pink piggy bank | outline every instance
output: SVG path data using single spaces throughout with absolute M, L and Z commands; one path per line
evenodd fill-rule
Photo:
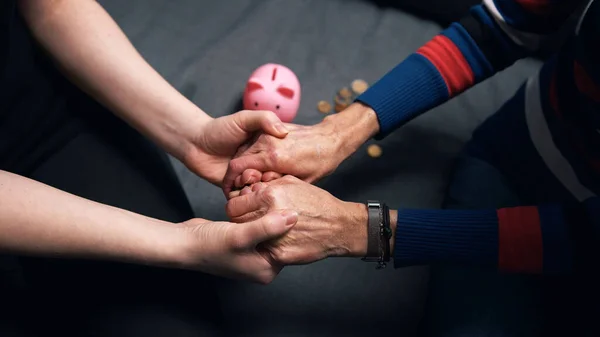
M 272 111 L 284 122 L 291 122 L 295 117 L 299 108 L 301 91 L 299 80 L 292 70 L 282 65 L 272 64 L 266 64 L 256 69 L 251 75 L 249 79 L 244 92 L 243 101 L 244 109 L 249 110 L 268 110 Z

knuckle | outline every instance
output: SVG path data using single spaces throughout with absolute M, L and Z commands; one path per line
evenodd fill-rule
M 230 161 L 228 165 L 228 171 L 234 173 L 238 174 L 242 172 L 244 169 L 242 165 L 242 161 L 236 158 Z
M 268 186 L 262 190 L 261 191 L 261 196 L 264 201 L 268 204 L 273 204 L 278 198 L 278 189 L 273 186 Z
M 269 162 L 273 165 L 276 165 L 280 163 L 281 162 L 282 154 L 280 150 L 274 149 L 272 150 L 270 150 L 268 154 L 268 158 Z
M 293 263 L 293 257 L 288 251 L 283 249 L 279 249 L 275 254 L 275 259 L 280 263 L 285 265 Z

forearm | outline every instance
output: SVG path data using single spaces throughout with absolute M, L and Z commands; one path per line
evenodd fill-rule
M 61 191 L 32 180 L 0 170 L 0 250 L 9 251 L 21 254 L 67 257 L 99 258 L 147 264 L 170 266 L 177 263 L 180 244 L 179 232 L 172 224 L 84 199 Z
M 381 138 L 423 113 L 453 98 L 512 64 L 517 60 L 527 55 L 527 46 L 518 45 L 496 22 L 504 19 L 499 12 L 490 10 L 484 5 L 477 5 L 459 22 L 455 22 L 401 62 L 370 87 L 367 91 L 358 97 L 356 103 L 344 111 L 329 118 L 332 123 L 349 126 L 340 128 L 341 144 L 349 144 L 348 149 L 356 148 L 372 137 Z M 372 116 L 375 123 L 361 123 L 352 126 L 358 115 L 368 121 L 367 116 Z
M 375 136 L 379 131 L 379 123 L 376 112 L 370 107 L 356 101 L 347 108 L 339 113 L 327 116 L 322 123 L 329 125 L 334 130 L 334 134 L 339 138 L 337 140 L 339 152 L 337 153 L 345 159 L 351 155 L 362 145 L 368 140 Z
M 458 264 L 479 267 L 495 268 L 502 272 L 537 274 L 544 273 L 562 273 L 571 271 L 577 263 L 589 259 L 591 249 L 596 243 L 589 240 L 595 236 L 591 226 L 585 224 L 589 222 L 581 208 L 563 205 L 548 205 L 539 207 L 529 206 L 499 209 L 463 210 L 408 210 L 390 211 L 391 225 L 393 235 L 390 241 L 395 267 L 434 264 Z M 365 256 L 367 251 L 367 210 L 364 204 L 347 203 L 348 216 L 344 220 L 348 231 L 344 236 L 347 240 L 347 256 L 360 257 Z
M 144 60 L 114 21 L 97 2 L 89 0 L 21 0 L 20 9 L 34 36 L 53 58 L 70 79 L 97 100 L 176 157 L 181 158 L 188 145 L 186 137 L 195 133 L 197 127 L 211 118 L 175 89 Z

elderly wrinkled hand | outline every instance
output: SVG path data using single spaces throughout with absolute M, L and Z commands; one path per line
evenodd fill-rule
M 342 112 L 327 116 L 321 123 L 311 126 L 303 126 L 291 124 L 285 124 L 289 132 L 284 138 L 261 134 L 240 148 L 234 158 L 230 161 L 223 183 L 223 190 L 227 199 L 238 195 L 237 190 L 243 187 L 260 181 L 267 182 L 287 174 L 295 176 L 307 182 L 312 183 L 335 171 L 340 164 L 360 147 L 367 140 L 375 135 L 379 130 L 379 123 L 374 110 L 360 103 L 353 103 Z M 237 192 L 231 195 L 232 190 Z
M 312 183 L 333 172 L 346 157 L 346 151 L 342 151 L 344 145 L 341 141 L 333 124 L 329 123 L 321 123 L 313 126 L 305 126 L 290 124 L 285 124 L 289 132 L 285 138 L 279 138 L 263 133 L 257 136 L 254 141 L 241 147 L 235 157 L 231 160 L 223 182 L 223 190 L 227 198 L 231 198 L 230 192 L 248 185 L 261 181 L 266 182 L 287 174 L 293 175 L 305 181 Z
M 285 265 L 309 263 L 333 256 L 365 256 L 367 243 L 366 236 L 367 213 L 365 205 L 347 202 L 338 199 L 326 191 L 290 175 L 266 183 L 260 182 L 243 188 L 239 195 L 229 200 L 226 207 L 227 214 L 233 222 L 247 222 L 258 218 L 270 212 L 286 210 L 295 211 L 298 215 L 298 220 L 295 226 L 282 237 L 263 243 L 262 248 L 277 262 Z

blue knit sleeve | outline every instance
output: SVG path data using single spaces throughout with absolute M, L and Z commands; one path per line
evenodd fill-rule
M 536 1 L 514 0 L 485 0 L 481 5 L 474 6 L 462 20 L 451 25 L 408 57 L 385 75 L 363 94 L 358 97 L 357 101 L 371 107 L 376 112 L 380 126 L 380 133 L 375 137 L 380 140 L 391 132 L 424 112 L 437 106 L 456 96 L 535 51 L 548 35 L 555 30 L 577 6 L 580 0 L 544 0 Z
M 552 204 L 536 206 L 527 206 L 497 209 L 467 210 L 399 210 L 395 237 L 394 264 L 396 268 L 415 265 L 438 264 L 452 264 L 494 268 L 503 272 L 537 274 L 570 273 L 578 263 L 595 256 L 600 239 L 600 198 L 593 198 L 582 204 L 568 205 Z

